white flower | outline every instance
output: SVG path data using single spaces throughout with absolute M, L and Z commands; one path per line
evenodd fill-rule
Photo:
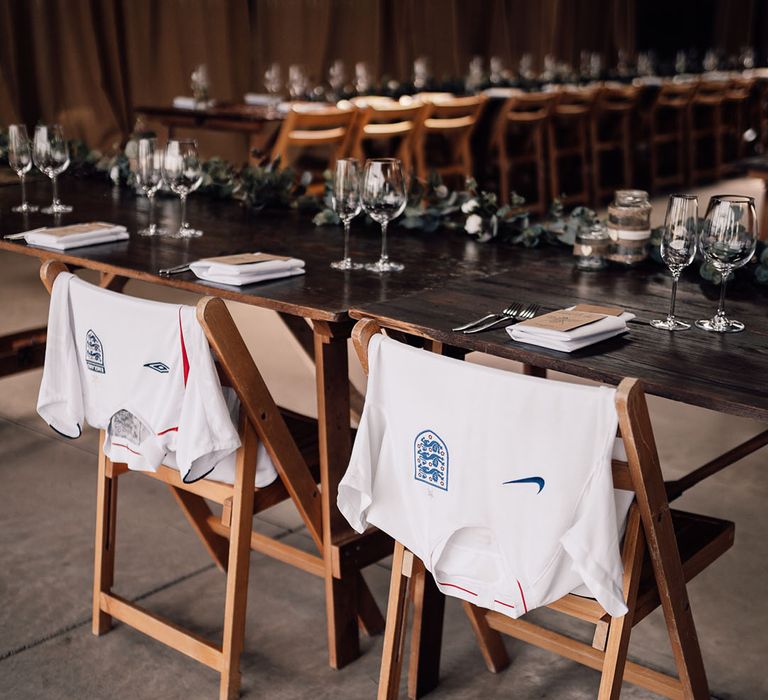
M 476 209 L 478 208 L 478 203 L 476 199 L 470 199 L 461 205 L 461 211 L 466 214 L 470 214 Z
M 481 216 L 474 214 L 468 216 L 465 223 L 465 231 L 471 235 L 476 235 L 481 233 L 483 229 L 483 220 Z
M 435 188 L 435 193 L 440 199 L 444 198 L 448 196 L 448 190 L 447 186 L 443 185 L 440 185 Z

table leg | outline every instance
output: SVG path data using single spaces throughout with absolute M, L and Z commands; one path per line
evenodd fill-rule
M 323 553 L 325 563 L 325 586 L 329 664 L 338 670 L 359 656 L 359 639 L 356 619 L 358 607 L 358 583 L 364 583 L 358 575 L 351 574 L 335 579 L 332 570 L 332 544 L 350 531 L 350 527 L 336 506 L 336 496 L 339 483 L 347 466 L 351 450 L 350 410 L 347 343 L 351 328 L 347 325 L 314 323 L 314 339 L 317 391 L 322 501 Z

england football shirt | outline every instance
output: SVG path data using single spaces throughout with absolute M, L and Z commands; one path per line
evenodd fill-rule
M 234 480 L 235 453 L 241 443 L 234 425 L 239 408 L 234 392 L 223 393 L 204 331 L 197 320 L 194 307 L 143 300 L 99 288 L 63 272 L 55 280 L 51 296 L 45 364 L 37 408 L 39 414 L 55 431 L 69 438 L 78 438 L 84 422 L 105 431 L 104 452 L 112 462 L 125 463 L 133 470 L 154 471 L 162 464 L 178 468 L 185 482 L 190 483 L 205 477 L 230 483 Z M 261 444 L 257 464 L 256 486 L 263 486 L 274 480 L 277 472 Z
M 619 547 L 620 532 L 614 498 L 611 458 L 617 427 L 614 389 L 548 381 L 463 362 L 412 348 L 377 334 L 369 343 L 369 390 L 348 469 L 338 488 L 338 507 L 359 533 L 372 523 L 412 550 L 432 573 L 441 591 L 515 618 L 584 586 L 611 615 L 623 615 L 627 609 L 622 595 L 623 571 Z

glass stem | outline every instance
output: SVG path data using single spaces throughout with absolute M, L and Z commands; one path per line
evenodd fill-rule
M 381 262 L 384 263 L 388 262 L 387 236 L 388 221 L 384 221 L 381 225 L 382 231 L 381 259 Z
M 25 175 L 23 172 L 20 176 L 21 183 L 22 205 L 22 210 L 26 212 L 27 203 L 26 194 L 25 179 Z
M 727 279 L 730 273 L 730 267 L 727 267 L 721 274 L 722 277 L 721 282 L 721 288 L 719 304 L 718 309 L 716 314 L 716 318 L 721 319 L 725 319 L 725 301 L 726 287 Z
M 344 252 L 343 257 L 345 262 L 350 262 L 349 246 L 350 228 L 351 224 L 351 220 L 344 220 Z
M 186 194 L 180 194 L 181 202 L 181 225 L 180 227 L 182 230 L 187 228 L 186 217 Z
M 672 286 L 670 308 L 668 316 L 668 321 L 673 321 L 675 317 L 674 313 L 675 311 L 676 296 L 679 277 L 680 273 L 672 272 L 673 281 Z
M 155 220 L 155 213 L 154 209 L 155 201 L 155 192 L 150 192 L 147 194 L 149 202 L 149 223 L 148 227 L 150 234 L 154 234 L 156 229 Z
M 53 196 L 52 206 L 55 207 L 59 204 L 58 193 L 57 180 L 57 176 L 54 175 L 52 178 L 52 182 Z

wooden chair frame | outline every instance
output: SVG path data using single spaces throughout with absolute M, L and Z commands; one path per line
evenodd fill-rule
M 331 150 L 326 168 L 333 169 L 338 158 L 348 151 L 353 129 L 353 125 L 357 112 L 357 108 L 342 109 L 335 107 L 330 107 L 320 110 L 305 111 L 294 106 L 285 118 L 272 150 L 272 161 L 279 157 L 284 165 L 289 165 L 292 161 L 289 150 L 292 147 L 328 146 Z M 325 186 L 322 182 L 315 182 L 307 189 L 311 192 L 320 194 Z
M 542 215 L 546 213 L 548 207 L 547 196 L 545 149 L 545 133 L 553 105 L 557 98 L 556 93 L 521 93 L 510 97 L 501 108 L 495 127 L 491 147 L 496 151 L 500 180 L 500 202 L 508 203 L 511 190 L 510 180 L 516 168 L 528 166 L 534 168 L 537 191 L 536 199 L 526 203 L 526 209 Z M 528 152 L 509 154 L 508 135 L 511 128 L 527 129 L 531 148 Z
M 220 569 L 227 573 L 223 638 L 219 646 L 113 593 L 118 476 L 128 472 L 127 465 L 111 462 L 102 451 L 103 434 L 99 445 L 95 562 L 93 598 L 93 634 L 107 633 L 114 617 L 221 673 L 219 700 L 231 700 L 238 696 L 240 684 L 240 656 L 243 648 L 249 567 L 249 550 L 253 549 L 318 576 L 324 576 L 326 565 L 322 558 L 252 531 L 252 514 L 291 497 L 319 550 L 323 552 L 321 500 L 315 476 L 267 387 L 222 299 L 205 296 L 197 305 L 197 317 L 216 357 L 223 382 L 233 387 L 241 402 L 239 433 L 242 444 L 237 453 L 235 483 L 231 485 L 204 479 L 190 484 L 182 482 L 179 471 L 162 465 L 157 472 L 138 472 L 166 483 Z M 266 488 L 254 489 L 256 452 L 259 441 L 263 443 L 278 473 L 278 479 Z M 48 260 L 43 263 L 39 276 L 50 293 L 57 275 L 68 270 L 62 263 Z M 214 515 L 200 496 L 222 505 L 221 516 Z M 202 532 L 200 522 L 209 525 L 210 531 Z
M 624 679 L 670 698 L 709 699 L 708 686 L 685 583 L 725 552 L 733 544 L 734 526 L 731 522 L 671 511 L 660 467 L 643 388 L 639 380 L 627 378 L 620 383 L 615 400 L 620 427 L 628 462 L 612 461 L 615 488 L 635 491 L 636 498 L 629 511 L 622 553 L 624 569 L 623 590 L 629 612 L 621 618 L 612 618 L 595 600 L 569 594 L 548 607 L 596 625 L 592 646 L 521 619 L 514 620 L 496 612 L 480 609 L 467 602 L 463 603 L 489 670 L 497 673 L 510 663 L 500 633 L 505 633 L 549 650 L 602 672 L 598 699 L 618 699 Z M 393 561 L 378 696 L 379 700 L 397 699 L 403 659 L 409 581 L 423 587 L 424 565 L 397 541 Z M 626 660 L 631 628 L 661 604 L 679 677 L 675 678 Z M 368 371 L 368 345 L 373 335 L 383 331 L 375 320 L 360 320 L 352 332 L 353 344 L 364 369 Z M 414 631 L 411 648 L 411 669 L 422 650 L 413 644 L 425 637 L 423 630 Z M 415 626 L 422 624 L 418 587 L 414 597 Z M 680 532 L 685 543 L 685 557 L 681 557 Z M 414 684 L 409 684 L 410 697 L 418 697 Z
M 380 101 L 374 101 L 359 110 L 353 130 L 349 152 L 351 156 L 361 161 L 365 160 L 364 143 L 374 141 L 396 141 L 395 149 L 391 155 L 401 160 L 406 176 L 411 172 L 414 137 L 421 121 L 426 105 L 419 103 L 405 106 L 393 101 L 387 103 Z
M 430 170 L 435 170 L 443 177 L 460 176 L 466 179 L 473 176 L 473 162 L 470 141 L 478 120 L 487 101 L 486 96 L 440 99 L 429 103 L 425 109 L 422 119 L 414 137 L 414 153 L 417 177 L 424 181 L 428 178 Z M 427 139 L 430 134 L 439 134 L 449 140 L 451 151 L 450 164 L 430 169 L 426 156 Z
M 725 132 L 722 115 L 723 105 L 726 93 L 730 85 L 730 81 L 708 81 L 702 80 L 688 105 L 687 115 L 688 123 L 687 133 L 688 143 L 688 166 L 689 180 L 692 184 L 696 184 L 705 179 L 718 179 L 722 177 L 723 171 L 723 136 Z M 705 168 L 700 165 L 699 152 L 700 143 L 707 140 L 711 140 L 713 151 L 713 162 L 710 168 Z M 700 124 L 697 119 L 703 111 L 709 118 L 709 123 L 705 125 Z

